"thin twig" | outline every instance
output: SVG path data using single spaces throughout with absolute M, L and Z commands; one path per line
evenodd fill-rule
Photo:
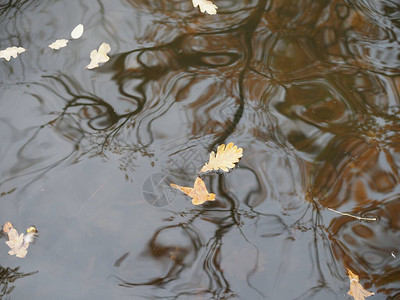
M 91 201 L 96 195 L 104 186 L 108 181 L 110 179 L 108 178 L 102 183 L 104 184 L 101 184 L 91 196 L 88 200 L 89 201 Z
M 370 218 L 366 217 L 362 217 L 356 216 L 346 213 L 341 212 L 330 208 L 327 209 L 333 212 L 337 213 L 341 215 L 347 216 L 358 219 L 359 221 L 363 220 L 368 221 L 377 221 L 377 217 L 372 217 Z

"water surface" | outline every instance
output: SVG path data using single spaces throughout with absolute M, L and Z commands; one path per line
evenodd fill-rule
M 11 221 L 20 232 L 33 223 L 41 234 L 24 259 L 8 256 L 5 235 L 1 236 L 0 291 L 6 299 L 348 299 L 349 282 L 346 267 L 359 275 L 364 286 L 377 294 L 373 299 L 397 299 L 400 295 L 400 105 L 400 4 L 391 0 L 305 1 L 214 1 L 219 8 L 216 16 L 200 14 L 189 1 L 145 0 L 86 1 L 47 0 L 13 0 L 0 5 L 0 49 L 17 45 L 28 49 L 15 59 L 0 61 L 0 223 Z M 193 185 L 196 174 L 218 144 L 232 142 L 245 150 L 238 168 L 228 174 L 214 174 L 204 178 L 208 189 L 217 195 L 217 201 L 195 207 L 181 192 L 168 189 L 169 181 L 184 186 Z M 90 52 L 103 42 L 109 43 L 111 60 L 97 69 L 86 70 Z M 72 29 L 81 22 L 85 27 L 84 35 L 57 52 L 46 46 L 59 38 L 68 38 Z M 329 208 L 363 217 L 377 217 L 379 222 L 366 222 L 333 213 Z

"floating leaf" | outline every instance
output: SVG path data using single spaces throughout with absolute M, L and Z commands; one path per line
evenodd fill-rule
M 197 177 L 195 182 L 194 184 L 194 188 L 186 187 L 184 187 L 171 183 L 171 187 L 181 190 L 184 193 L 192 198 L 192 204 L 197 205 L 199 205 L 207 201 L 214 201 L 215 199 L 215 194 L 211 193 L 208 193 L 207 189 L 204 182 L 201 178 Z
M 111 49 L 109 44 L 103 42 L 100 46 L 98 50 L 92 50 L 90 54 L 91 62 L 85 68 L 89 69 L 93 69 L 94 68 L 99 67 L 99 63 L 103 63 L 107 62 L 110 58 L 107 55 L 108 51 L 109 53 Z
M 57 40 L 48 46 L 49 47 L 52 49 L 57 50 L 66 46 L 67 46 L 68 40 L 64 39 L 59 39 Z
M 13 47 L 9 47 L 3 50 L 0 50 L 0 58 L 4 58 L 5 60 L 9 61 L 11 57 L 15 58 L 19 55 L 18 54 L 22 53 L 26 51 L 26 49 L 22 47 L 18 47 L 14 46 Z
M 6 222 L 3 227 L 3 231 L 6 233 L 8 233 L 13 227 L 11 223 L 10 222 Z
M 15 255 L 20 258 L 24 258 L 27 253 L 27 249 L 32 241 L 33 242 L 35 235 L 36 237 L 37 230 L 33 226 L 27 229 L 27 234 L 25 237 L 23 233 L 18 234 L 17 230 L 13 228 L 12 224 L 8 221 L 3 227 L 3 231 L 8 234 L 9 241 L 6 241 L 6 244 L 12 249 L 7 253 L 10 255 Z
M 81 24 L 80 24 L 76 26 L 71 33 L 71 37 L 74 39 L 79 39 L 82 35 L 84 31 L 84 26 Z
M 210 155 L 209 162 L 204 165 L 200 171 L 202 173 L 210 171 L 214 171 L 221 170 L 227 172 L 232 169 L 242 156 L 243 154 L 243 148 L 238 148 L 232 143 L 230 143 L 225 147 L 224 143 L 217 148 L 217 153 L 211 152 Z
M 356 300 L 365 300 L 365 297 L 369 297 L 375 294 L 366 290 L 363 287 L 359 282 L 359 276 L 351 272 L 351 270 L 347 269 L 349 275 L 350 283 L 350 289 L 348 293 L 351 296 Z
M 200 10 L 202 13 L 206 12 L 211 15 L 213 15 L 217 13 L 217 11 L 218 7 L 212 2 L 208 0 L 192 0 L 193 6 L 195 7 L 199 6 Z

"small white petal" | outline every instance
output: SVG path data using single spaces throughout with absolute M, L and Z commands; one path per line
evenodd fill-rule
M 74 39 L 79 39 L 82 35 L 84 31 L 84 26 L 81 24 L 80 24 L 76 26 L 71 33 L 71 37 Z

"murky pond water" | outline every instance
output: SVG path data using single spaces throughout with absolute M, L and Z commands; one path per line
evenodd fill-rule
M 14 45 L 28 49 L 10 61 L 0 60 L 0 222 L 11 221 L 18 231 L 35 224 L 41 234 L 24 259 L 8 256 L 5 233 L 0 238 L 0 294 L 8 299 L 348 299 L 349 282 L 346 267 L 360 275 L 362 285 L 377 294 L 369 299 L 400 299 L 400 3 L 388 0 L 252 1 L 214 1 L 219 8 L 214 16 L 199 13 L 189 0 L 79 0 L 11 0 L 0 3 L 0 50 Z M 238 168 L 227 174 L 216 174 L 205 177 L 208 190 L 216 194 L 217 201 L 195 206 L 181 193 L 167 187 L 170 182 L 191 187 L 196 174 L 218 144 L 233 142 L 245 151 Z M 110 61 L 96 69 L 86 70 L 90 52 L 103 42 L 111 44 Z M 79 22 L 85 25 L 84 35 L 56 52 L 47 47 L 55 40 L 69 37 L 71 31 Z M 377 217 L 377 222 L 362 221 L 335 213 L 329 209 L 364 217 Z

